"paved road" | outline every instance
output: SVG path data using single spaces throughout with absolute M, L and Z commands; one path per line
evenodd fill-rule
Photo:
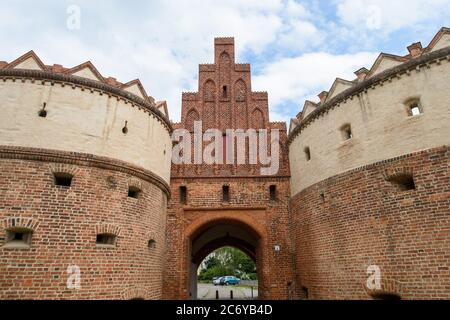
M 251 289 L 246 287 L 232 286 L 215 286 L 211 284 L 198 284 L 198 299 L 203 300 L 216 300 L 216 291 L 219 290 L 219 299 L 226 300 L 230 299 L 230 292 L 232 289 L 233 293 L 234 299 L 239 300 L 243 300 L 252 299 L 252 294 Z M 258 291 L 256 287 L 253 290 L 253 295 L 254 295 L 253 299 L 256 299 L 258 295 Z

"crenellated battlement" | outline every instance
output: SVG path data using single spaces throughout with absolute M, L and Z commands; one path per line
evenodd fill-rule
M 200 64 L 199 67 L 199 71 L 202 72 L 214 72 L 215 70 L 215 65 L 213 64 Z
M 182 101 L 196 101 L 198 98 L 198 93 L 196 92 L 183 92 L 182 95 Z
M 252 95 L 253 99 L 258 100 L 268 100 L 268 92 L 252 92 Z
M 251 70 L 251 65 L 249 64 L 235 64 L 235 71 L 238 72 L 250 72 Z

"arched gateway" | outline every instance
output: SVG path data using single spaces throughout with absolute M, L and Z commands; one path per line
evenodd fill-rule
M 286 152 L 287 132 L 285 123 L 269 123 L 268 93 L 251 92 L 250 65 L 234 63 L 234 40 L 230 38 L 217 38 L 215 42 L 215 64 L 200 65 L 199 92 L 183 94 L 181 123 L 174 124 L 174 129 L 186 129 L 195 135 L 201 135 L 211 129 L 217 129 L 216 139 L 221 143 L 211 154 L 217 161 L 212 164 L 206 158 L 208 141 L 203 139 L 202 149 L 204 158 L 201 163 L 194 163 L 195 149 L 183 150 L 182 155 L 192 155 L 192 159 L 187 158 L 180 164 L 173 164 L 171 183 L 172 198 L 169 204 L 167 227 L 167 259 L 164 278 L 164 296 L 168 299 L 195 299 L 197 295 L 196 287 L 198 266 L 206 256 L 215 250 L 224 246 L 231 246 L 240 249 L 256 262 L 259 282 L 259 299 L 288 299 L 293 289 L 294 273 L 291 243 L 288 236 L 289 232 L 288 205 L 290 176 Z M 230 129 L 247 134 L 243 146 L 229 134 Z M 193 109 L 198 112 L 201 123 L 197 122 L 197 132 L 192 126 L 189 116 Z M 261 119 L 255 127 L 254 112 L 261 112 Z M 263 141 L 268 143 L 268 151 L 263 155 Z M 257 162 L 252 162 L 252 150 L 257 153 Z M 261 136 L 259 129 L 267 129 L 267 136 Z M 221 57 L 226 56 L 230 58 L 228 63 L 222 63 Z M 237 87 L 249 88 L 246 90 L 232 90 Z M 249 134 L 253 132 L 257 134 L 254 140 Z M 211 87 L 210 83 L 218 84 Z

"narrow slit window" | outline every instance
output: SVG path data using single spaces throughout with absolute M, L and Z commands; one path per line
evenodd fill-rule
M 276 185 L 271 185 L 269 189 L 270 197 L 270 199 L 272 202 L 277 201 L 277 189 Z
M 61 173 L 54 173 L 54 182 L 56 186 L 59 186 L 69 188 L 71 187 L 73 178 L 73 175 L 67 173 L 63 173 L 59 172 Z
M 341 129 L 341 134 L 344 141 L 351 140 L 353 138 L 353 134 L 352 129 L 350 124 L 345 124 Z
M 45 104 L 44 102 L 43 107 L 38 113 L 38 116 L 44 118 L 48 117 L 47 116 L 47 111 L 45 110 L 46 108 L 46 102 Z
M 130 186 L 128 190 L 128 197 L 136 199 L 138 199 L 142 191 L 138 188 L 133 186 Z
M 180 192 L 180 203 L 184 205 L 187 204 L 187 187 L 183 186 L 181 186 L 179 190 Z
M 29 229 L 21 228 L 11 228 L 13 229 L 8 229 L 6 232 L 6 238 L 5 247 L 22 248 L 27 248 L 31 246 L 31 241 L 33 230 Z
M 222 91 L 222 96 L 223 98 L 227 98 L 228 96 L 228 88 L 227 86 L 223 86 Z
M 113 234 L 98 234 L 96 238 L 96 243 L 97 245 L 110 246 L 115 246 L 116 244 L 117 236 Z
M 224 203 L 228 203 L 230 200 L 230 190 L 229 186 L 223 186 L 222 195 L 223 195 L 223 199 L 222 199 Z
M 309 147 L 306 147 L 304 150 L 306 161 L 310 161 L 311 159 L 311 152 Z

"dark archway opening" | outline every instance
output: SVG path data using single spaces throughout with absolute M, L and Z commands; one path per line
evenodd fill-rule
M 219 299 L 252 299 L 252 293 L 255 300 L 258 297 L 259 287 L 261 283 L 257 281 L 259 279 L 258 272 L 260 270 L 259 247 L 260 239 L 259 235 L 246 225 L 232 222 L 218 222 L 206 226 L 198 231 L 191 241 L 191 259 L 189 284 L 190 290 L 189 294 L 191 299 L 216 299 L 219 291 Z M 227 274 L 219 275 L 222 277 L 235 277 L 241 280 L 238 287 L 221 284 L 214 286 L 211 278 L 208 285 L 200 285 L 199 289 L 199 283 L 204 284 L 205 278 L 204 274 L 199 278 L 199 273 L 205 266 L 206 261 L 219 250 L 224 248 L 235 254 L 239 252 L 253 262 L 254 268 L 254 275 L 243 274 L 245 268 L 237 268 L 224 270 Z M 224 282 L 229 279 L 221 279 Z M 251 279 L 256 277 L 256 281 Z M 216 274 L 214 277 L 220 277 Z M 231 282 L 237 281 L 232 279 Z

